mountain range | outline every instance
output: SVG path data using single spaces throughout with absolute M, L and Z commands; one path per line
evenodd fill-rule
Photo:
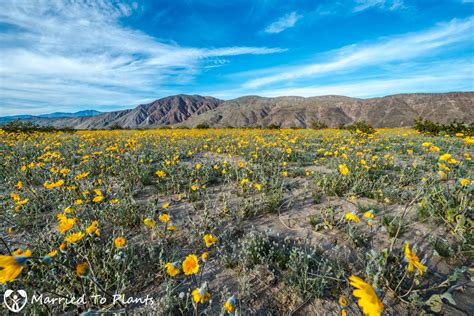
M 36 115 L 20 115 L 8 116 L 0 117 L 0 124 L 2 124 L 17 120 L 33 120 L 43 118 L 55 118 L 72 117 L 95 116 L 103 113 L 95 110 L 82 110 L 84 111 L 73 112 L 75 113 L 63 112 L 57 112 L 46 114 Z
M 411 126 L 415 118 L 419 117 L 441 123 L 448 123 L 455 120 L 470 123 L 474 121 L 474 92 L 450 92 L 448 93 L 424 93 L 400 94 L 374 98 L 364 99 L 341 96 L 321 96 L 309 97 L 287 96 L 271 98 L 256 96 L 245 96 L 226 101 L 207 96 L 181 94 L 163 98 L 147 104 L 142 104 L 132 109 L 101 113 L 94 112 L 86 116 L 79 114 L 65 115 L 61 112 L 61 117 L 54 117 L 55 113 L 48 116 L 25 118 L 18 119 L 31 121 L 38 124 L 59 127 L 72 127 L 78 129 L 102 129 L 118 126 L 125 128 L 150 128 L 163 126 L 194 127 L 200 124 L 205 124 L 211 127 L 242 127 L 267 126 L 274 124 L 284 127 L 309 127 L 313 121 L 323 122 L 330 127 L 336 127 L 353 123 L 362 120 L 376 127 L 404 127 Z

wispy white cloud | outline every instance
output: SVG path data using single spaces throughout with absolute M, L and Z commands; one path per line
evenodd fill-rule
M 344 71 L 353 71 L 364 67 L 377 66 L 392 62 L 399 62 L 429 56 L 435 54 L 441 50 L 450 50 L 454 44 L 472 43 L 472 33 L 474 17 L 462 20 L 453 20 L 447 23 L 442 23 L 431 29 L 419 32 L 384 38 L 372 43 L 351 45 L 334 51 L 328 52 L 317 57 L 323 61 L 290 67 L 280 67 L 261 70 L 264 75 L 259 76 L 255 72 L 257 79 L 251 79 L 244 83 L 243 88 L 256 88 L 281 82 L 289 82 L 303 78 L 309 78 Z
M 283 16 L 274 22 L 268 25 L 264 30 L 264 32 L 269 33 L 279 33 L 289 28 L 291 28 L 296 24 L 298 20 L 302 18 L 302 15 L 300 15 L 295 12 L 291 12 Z
M 142 32 L 126 27 L 122 24 L 122 19 L 134 14 L 141 9 L 136 3 L 97 1 L 64 0 L 50 1 L 25 1 L 5 0 L 0 2 L 0 22 L 6 26 L 0 34 L 0 116 L 13 105 L 17 106 L 48 103 L 63 107 L 126 103 L 129 107 L 137 100 L 166 91 L 171 91 L 173 85 L 177 86 L 188 83 L 205 68 L 209 66 L 215 67 L 221 63 L 220 58 L 248 54 L 257 55 L 281 52 L 284 49 L 261 47 L 240 47 L 206 48 L 184 47 L 177 44 L 160 41 Z M 38 107 L 38 112 L 43 112 L 45 107 Z
M 387 10 L 392 10 L 401 9 L 405 7 L 403 0 L 356 0 L 355 7 L 354 5 L 353 11 L 355 12 L 359 12 L 372 8 L 377 8 Z
M 340 1 L 330 1 L 321 3 L 312 11 L 305 13 L 305 19 L 310 21 L 320 19 L 321 17 L 344 16 L 351 16 L 356 15 L 368 10 L 388 11 L 394 13 L 399 13 L 406 10 L 412 11 L 416 9 L 416 6 L 412 5 L 408 5 L 402 0 L 342 0 Z
M 433 62 L 420 65 L 409 63 L 398 65 L 384 73 L 369 74 L 359 73 L 352 75 L 344 75 L 319 83 L 311 81 L 301 85 L 290 85 L 283 87 L 273 87 L 254 89 L 244 88 L 216 91 L 209 91 L 209 94 L 225 99 L 229 99 L 248 94 L 256 94 L 269 97 L 284 96 L 306 96 L 304 97 L 323 95 L 342 95 L 361 98 L 381 96 L 398 93 L 429 92 L 470 91 L 474 90 L 472 66 L 472 61 L 468 59 L 457 58 L 439 62 Z
M 296 88 L 286 88 L 271 90 L 263 90 L 260 95 L 271 97 L 289 95 L 303 96 L 334 95 L 340 95 L 363 98 L 381 96 L 400 93 L 437 92 L 466 91 L 473 91 L 474 87 L 470 79 L 473 74 L 464 69 L 457 69 L 457 72 L 451 72 L 440 75 L 429 73 L 418 75 L 408 76 L 401 78 L 379 78 L 371 80 L 358 80 L 355 82 L 332 84 L 328 84 Z M 439 91 L 441 86 L 446 90 Z

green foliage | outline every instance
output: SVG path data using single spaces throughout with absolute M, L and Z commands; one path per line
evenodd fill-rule
M 62 132 L 73 133 L 76 131 L 71 128 L 57 128 L 50 126 L 42 126 L 35 124 L 31 122 L 17 120 L 8 123 L 0 127 L 6 132 L 9 133 L 25 133 L 44 132 L 49 133 Z
M 253 232 L 241 241 L 240 246 L 240 256 L 247 267 L 252 267 L 260 264 L 264 264 L 284 275 L 283 282 L 296 288 L 304 298 L 313 297 L 321 297 L 333 294 L 341 287 L 344 270 L 343 266 L 339 263 L 330 259 L 323 254 L 319 254 L 315 249 L 307 245 L 301 245 L 287 239 L 282 239 L 278 237 L 272 237 L 267 233 L 257 233 Z
M 273 123 L 265 127 L 265 129 L 280 129 L 280 125 Z
M 208 124 L 202 123 L 199 124 L 194 127 L 197 129 L 208 129 L 210 128 Z
M 452 190 L 448 187 L 440 185 L 437 185 L 426 188 L 426 193 L 417 206 L 417 215 L 420 220 L 430 217 L 436 220 L 443 222 L 451 229 L 453 234 L 460 236 L 464 236 L 469 235 L 472 229 L 469 229 L 474 218 L 472 214 L 472 202 L 469 197 L 472 193 L 472 189 L 467 188 L 465 189 L 458 187 Z
M 115 123 L 111 125 L 110 125 L 108 129 L 113 130 L 119 130 L 130 129 L 128 128 L 122 127 L 119 123 Z
M 400 218 L 389 215 L 384 215 L 382 219 L 382 223 L 386 229 L 387 233 L 390 238 L 392 238 L 397 235 L 397 231 L 398 232 L 398 236 L 402 236 L 404 232 L 404 230 L 400 223 L 401 219 Z M 400 232 L 399 229 L 399 225 L 400 227 Z
M 295 286 L 299 291 L 303 298 L 314 297 L 321 297 L 337 293 L 342 284 L 339 278 L 344 275 L 344 271 L 341 265 L 336 262 L 330 260 L 323 255 L 319 254 L 311 247 L 294 247 L 291 251 L 288 263 L 288 270 L 284 279 L 285 283 Z
M 458 133 L 462 133 L 466 136 L 471 136 L 474 128 L 474 122 L 469 124 L 461 122 L 454 121 L 448 124 L 444 124 L 433 122 L 429 120 L 420 117 L 414 120 L 413 128 L 421 133 L 427 134 L 435 136 L 443 132 L 449 135 L 454 135 Z
M 265 212 L 272 213 L 278 213 L 278 211 L 282 204 L 282 201 L 283 195 L 281 191 L 275 191 L 277 192 L 272 192 L 265 194 L 264 209 Z
M 324 123 L 324 122 L 317 120 L 315 120 L 311 122 L 310 125 L 311 128 L 314 129 L 318 130 L 328 128 L 327 124 Z
M 331 207 L 327 207 L 319 213 L 318 211 L 317 215 L 313 215 L 309 216 L 309 222 L 312 227 L 315 231 L 326 230 L 331 230 L 339 226 L 340 222 L 336 221 L 335 213 L 335 208 Z
M 358 130 L 359 131 L 366 135 L 375 133 L 375 128 L 371 126 L 371 125 L 364 121 L 359 121 L 345 127 L 343 128 L 354 134 L 356 134 Z

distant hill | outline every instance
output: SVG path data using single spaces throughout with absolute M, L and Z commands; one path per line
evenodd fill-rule
M 8 116 L 0 117 L 0 124 L 4 124 L 12 121 L 19 120 L 28 120 L 33 121 L 40 118 L 53 118 L 72 117 L 76 117 L 95 116 L 103 113 L 95 110 L 82 110 L 84 111 L 73 112 L 75 113 L 63 112 L 57 112 L 46 114 L 36 115 L 38 116 L 32 115 L 24 115 Z
M 206 124 L 212 127 L 240 127 L 278 125 L 282 127 L 309 127 L 313 121 L 320 121 L 331 127 L 337 127 L 363 120 L 376 127 L 404 127 L 411 126 L 415 118 L 420 117 L 442 123 L 448 123 L 455 120 L 470 123 L 474 121 L 474 92 L 451 92 L 449 93 L 427 93 L 399 94 L 375 98 L 363 99 L 340 96 L 322 96 L 310 97 L 286 96 L 271 98 L 256 96 L 245 96 L 226 101 L 207 96 L 191 95 L 178 95 L 166 97 L 147 104 L 140 105 L 133 109 L 104 113 L 93 116 L 79 116 L 54 118 L 46 117 L 36 117 L 30 120 L 39 124 L 61 127 L 70 126 L 78 129 L 103 128 L 118 126 L 126 128 L 143 128 L 170 125 L 188 127 L 194 127 L 200 124 Z
M 78 129 L 107 128 L 116 125 L 123 127 L 138 128 L 154 127 L 177 124 L 186 120 L 193 115 L 199 115 L 217 107 L 225 101 L 210 97 L 205 97 L 197 95 L 176 95 L 163 98 L 147 104 L 142 104 L 133 109 L 104 113 L 100 115 L 92 117 L 77 117 L 53 119 L 49 119 L 41 118 L 34 121 L 34 123 L 51 125 L 57 127 L 71 126 Z
M 61 112 L 54 112 L 54 113 L 38 115 L 39 117 L 46 118 L 51 118 L 70 117 L 75 117 L 92 116 L 96 116 L 103 113 L 95 110 L 82 110 L 84 111 L 73 112 L 75 113 Z
M 415 118 L 420 117 L 442 123 L 447 123 L 455 120 L 467 122 L 474 122 L 474 92 L 456 92 L 454 93 L 433 93 L 401 94 L 369 99 L 362 99 L 339 96 L 294 97 L 290 96 L 271 98 L 267 98 L 256 96 L 247 96 L 224 102 L 216 109 L 198 116 L 194 116 L 185 121 L 182 125 L 190 127 L 202 124 L 219 127 L 230 126 L 238 127 L 247 126 L 266 126 L 274 124 L 284 127 L 309 127 L 313 121 L 323 122 L 331 127 L 336 127 L 349 124 L 363 120 L 376 127 L 400 127 L 411 126 Z

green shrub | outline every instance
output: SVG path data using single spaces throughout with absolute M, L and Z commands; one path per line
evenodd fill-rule
M 280 125 L 273 123 L 271 124 L 264 128 L 269 129 L 280 129 Z
M 343 128 L 355 134 L 356 134 L 358 130 L 364 134 L 371 134 L 375 133 L 375 128 L 371 126 L 371 125 L 364 121 L 359 121 L 345 127 Z
M 119 123 L 115 123 L 109 126 L 110 131 L 111 130 L 119 130 L 128 129 L 123 127 L 119 124 Z
M 468 124 L 461 122 L 454 121 L 448 124 L 444 124 L 433 122 L 429 120 L 420 117 L 414 120 L 413 128 L 421 133 L 427 134 L 435 136 L 443 132 L 450 135 L 454 135 L 458 133 L 462 133 L 467 136 L 472 135 L 472 131 L 474 128 L 474 123 Z
M 24 132 L 22 133 L 45 132 L 65 132 L 72 133 L 76 131 L 71 128 L 57 128 L 50 126 L 42 126 L 26 121 L 16 120 L 2 126 L 1 127 L 5 132 L 10 133 L 17 133 Z
M 210 128 L 208 124 L 202 123 L 195 126 L 197 127 L 194 128 L 199 129 L 208 129 Z
M 324 123 L 324 122 L 317 120 L 310 122 L 310 127 L 313 129 L 318 129 L 316 130 L 328 128 L 327 124 Z

